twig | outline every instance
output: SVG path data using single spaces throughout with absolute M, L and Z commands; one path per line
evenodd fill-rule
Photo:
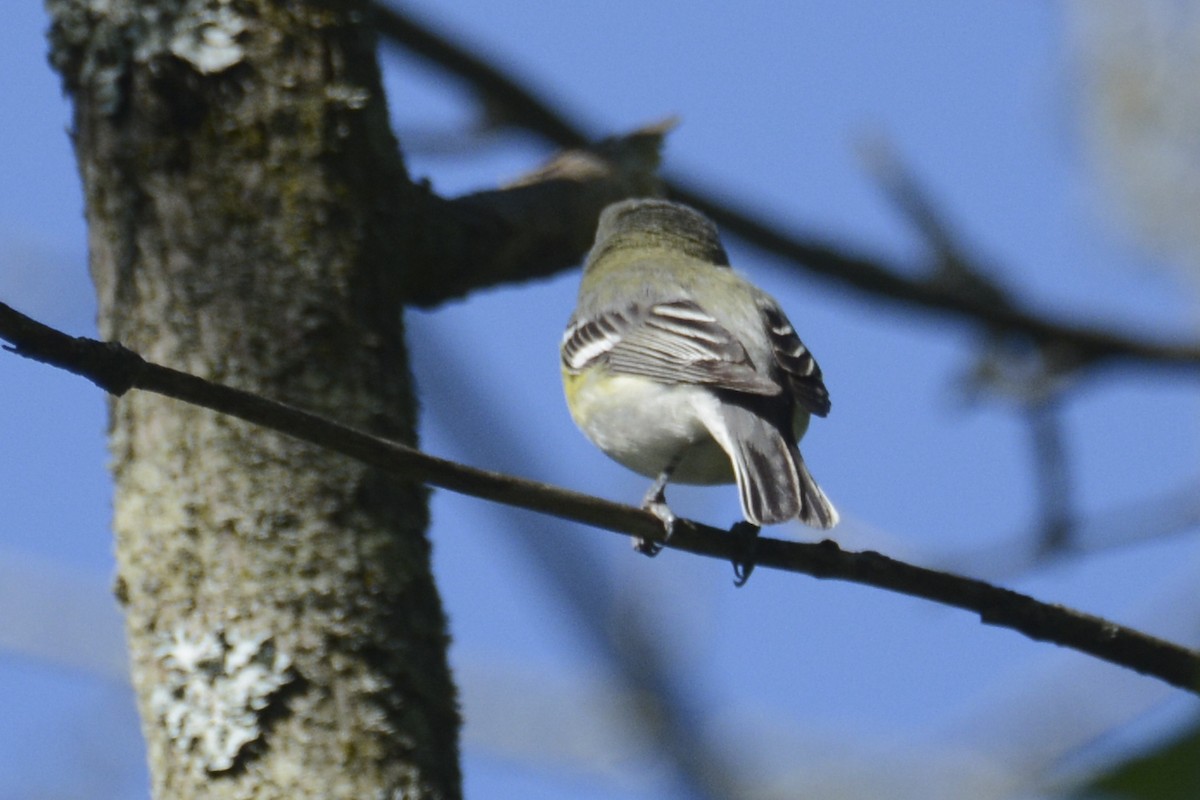
M 763 222 L 752 213 L 674 178 L 663 181 L 667 194 L 698 209 L 714 219 L 722 229 L 759 248 L 783 258 L 832 283 L 912 308 L 922 308 L 1005 332 L 1022 335 L 1039 344 L 1074 353 L 1079 366 L 1108 362 L 1133 362 L 1152 367 L 1194 371 L 1200 368 L 1200 344 L 1156 341 L 1121 333 L 1101 326 L 1075 323 L 1038 314 L 1015 303 L 995 304 L 932 279 L 908 277 L 898 265 L 856 253 L 813 237 L 801 237 Z M 504 109 L 500 118 L 562 147 L 584 147 L 592 137 L 513 76 L 378 0 L 372 4 L 377 27 L 385 39 L 427 60 L 467 82 L 489 110 Z
M 1041 524 L 1041 531 L 1039 547 L 1044 555 L 1070 550 L 1074 544 L 1074 515 L 1071 504 L 1071 480 L 1060 403 L 1052 398 L 1028 408 L 1026 415 L 1033 443 L 1035 475 Z
M 10 342 L 14 353 L 74 372 L 119 396 L 132 387 L 150 391 L 238 417 L 360 460 L 403 477 L 463 493 L 658 542 L 671 548 L 730 561 L 744 557 L 740 540 L 719 529 L 678 519 L 669 542 L 663 542 L 663 527 L 652 513 L 549 485 L 460 465 L 340 424 L 302 410 L 149 362 L 122 346 L 68 335 L 35 321 L 0 302 L 0 339 Z M 810 545 L 760 537 L 756 551 L 757 566 L 861 583 L 919 597 L 978 613 L 984 623 L 1010 628 L 1036 640 L 1053 642 L 1154 677 L 1200 695 L 1200 653 L 1099 618 L 975 580 L 906 564 L 874 552 L 843 552 L 832 540 Z

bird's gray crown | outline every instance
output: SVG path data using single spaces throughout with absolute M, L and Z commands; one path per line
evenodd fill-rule
M 627 248 L 664 247 L 680 251 L 713 264 L 729 266 L 728 257 L 720 241 L 717 229 L 713 222 L 699 212 L 685 205 L 665 200 L 641 198 L 621 201 L 607 206 L 600 216 L 594 245 L 588 260 L 592 264 L 608 253 Z

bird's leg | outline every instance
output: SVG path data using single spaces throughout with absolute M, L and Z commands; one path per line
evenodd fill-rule
M 682 459 L 684 450 L 679 452 L 664 468 L 644 496 L 641 507 L 652 513 L 662 521 L 665 533 L 663 541 L 669 540 L 672 534 L 676 518 L 665 501 L 665 488 L 674 470 Z M 650 557 L 656 556 L 662 549 L 663 544 L 639 537 L 634 537 L 633 544 L 635 550 Z
M 757 547 L 759 527 L 747 521 L 740 521 L 732 526 L 730 533 L 743 540 L 743 548 L 741 556 L 733 560 L 733 565 L 735 577 L 735 586 L 740 588 L 747 582 L 755 567 L 755 555 Z

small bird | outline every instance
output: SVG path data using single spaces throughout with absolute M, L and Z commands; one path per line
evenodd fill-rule
M 668 536 L 675 518 L 664 499 L 666 483 L 713 484 L 737 482 L 743 517 L 755 527 L 796 519 L 823 530 L 838 524 L 838 514 L 807 469 L 797 444 L 807 429 L 810 415 L 826 416 L 831 404 L 819 367 L 775 300 L 732 269 L 713 222 L 686 205 L 655 199 L 632 199 L 609 205 L 600 216 L 595 242 L 586 260 L 576 308 L 561 340 L 561 363 L 566 399 L 572 418 L 587 437 L 606 454 L 635 472 L 655 479 L 642 504 L 664 521 Z M 638 549 L 653 556 L 659 547 L 641 540 Z

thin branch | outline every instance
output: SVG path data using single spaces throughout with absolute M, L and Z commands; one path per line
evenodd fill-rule
M 1035 476 L 1041 524 L 1039 547 L 1045 555 L 1071 550 L 1074 544 L 1074 516 L 1071 503 L 1071 475 L 1060 403 L 1054 398 L 1028 408 L 1026 415 L 1034 448 Z
M 1039 314 L 1015 302 L 996 304 L 928 277 L 909 277 L 899 265 L 852 252 L 838 245 L 811 237 L 802 237 L 761 221 L 755 214 L 679 180 L 670 178 L 663 181 L 667 194 L 698 209 L 714 219 L 723 230 L 837 285 L 912 308 L 921 308 L 1030 339 L 1036 344 L 1050 345 L 1073 354 L 1080 366 L 1102 362 L 1132 362 L 1152 367 L 1194 371 L 1200 368 L 1200 344 L 1154 341 L 1095 325 L 1083 324 Z M 562 147 L 584 147 L 591 139 L 584 129 L 511 75 L 379 0 L 372 4 L 376 25 L 385 39 L 425 59 L 467 82 L 489 110 L 503 109 L 500 118 Z
M 136 387 L 238 417 L 360 460 L 397 475 L 455 491 L 666 544 L 673 549 L 741 563 L 747 559 L 744 539 L 719 529 L 679 519 L 669 542 L 664 542 L 661 522 L 649 512 L 533 481 L 463 466 L 340 424 L 308 412 L 149 362 L 122 346 L 68 335 L 35 321 L 0 302 L 0 338 L 11 343 L 11 352 L 83 375 L 116 396 Z M 1054 642 L 1153 677 L 1200 695 L 1200 653 L 1096 617 L 978 581 L 903 563 L 874 552 L 845 553 L 832 540 L 808 545 L 763 537 L 757 540 L 752 554 L 756 565 L 875 586 L 976 612 L 984 623 L 1013 629 L 1035 640 Z

